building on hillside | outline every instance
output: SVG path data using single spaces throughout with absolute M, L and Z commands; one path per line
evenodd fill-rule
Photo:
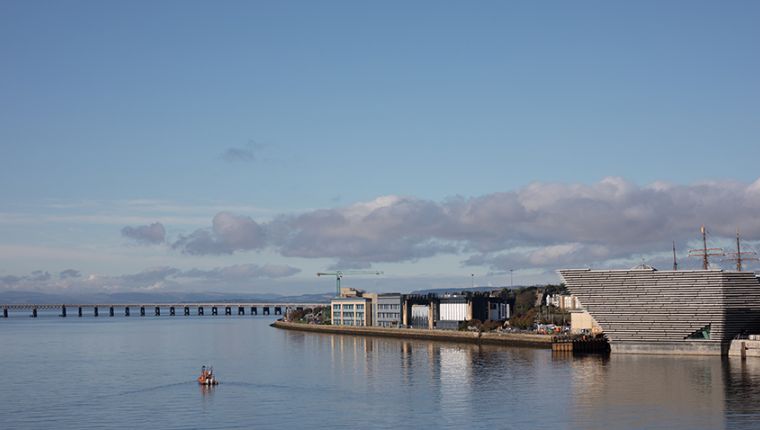
M 576 297 L 571 295 L 556 294 L 552 295 L 546 295 L 546 306 L 553 306 L 562 310 L 571 311 L 569 310 L 580 309 L 580 305 Z
M 332 320 L 332 325 L 341 326 L 372 326 L 372 311 L 371 307 L 372 303 L 371 299 L 362 297 L 339 297 L 331 300 Z

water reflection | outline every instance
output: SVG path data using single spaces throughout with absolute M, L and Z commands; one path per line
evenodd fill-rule
M 573 420 L 590 428 L 604 428 L 622 425 L 629 428 L 651 428 L 675 421 L 684 428 L 695 428 L 717 429 L 724 427 L 724 415 L 725 399 L 723 387 L 722 363 L 719 357 L 678 357 L 635 355 L 613 355 L 607 360 L 589 357 L 570 361 L 572 368 L 571 376 L 574 405 L 572 409 Z
M 204 399 L 205 400 L 213 395 L 216 387 L 212 385 L 201 385 L 199 384 L 200 393 Z
M 636 355 L 588 356 L 582 357 L 526 348 L 511 348 L 379 338 L 327 335 L 323 339 L 328 342 L 335 372 L 351 380 L 350 384 L 364 386 L 369 396 L 393 393 L 417 406 L 413 412 L 418 420 L 437 425 L 458 426 L 485 422 L 498 427 L 535 427 L 538 413 L 542 423 L 549 422 L 561 428 L 672 428 L 695 429 L 752 428 L 760 417 L 760 360 L 732 360 L 715 357 L 677 357 Z

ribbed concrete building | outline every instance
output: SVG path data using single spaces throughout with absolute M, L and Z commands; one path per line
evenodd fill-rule
M 558 271 L 570 291 L 601 327 L 608 338 L 613 352 L 726 355 L 732 338 L 743 332 L 760 333 L 760 283 L 753 272 L 711 270 L 658 271 L 649 267 L 626 270 L 606 270 L 572 269 Z

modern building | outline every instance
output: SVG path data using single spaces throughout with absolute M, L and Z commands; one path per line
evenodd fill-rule
M 431 313 L 431 306 L 429 305 L 413 304 L 411 307 L 411 321 L 409 325 L 413 328 L 431 328 L 431 321 L 430 317 Z
M 510 304 L 504 301 L 500 300 L 489 299 L 488 304 L 488 320 L 498 321 L 507 320 L 511 318 L 511 311 Z
M 400 327 L 402 318 L 401 310 L 402 306 L 402 295 L 399 293 L 365 293 L 363 297 L 372 299 L 372 321 L 374 326 L 385 327 Z
M 371 299 L 363 297 L 339 297 L 331 299 L 332 321 L 332 325 L 355 326 L 372 326 L 372 318 Z
M 570 329 L 572 334 L 590 334 L 595 335 L 604 333 L 602 329 L 596 321 L 587 311 L 580 309 L 570 310 Z
M 454 294 L 452 295 L 446 295 L 440 299 L 439 306 L 439 318 L 437 322 L 436 327 L 440 329 L 457 330 L 461 322 L 472 320 L 472 307 L 466 296 Z
M 627 270 L 606 270 L 572 269 L 559 271 L 570 293 L 575 296 L 607 336 L 612 352 L 684 354 L 703 354 L 714 355 L 727 353 L 731 340 L 742 332 L 760 333 L 760 283 L 753 272 L 709 270 L 659 271 L 648 266 Z

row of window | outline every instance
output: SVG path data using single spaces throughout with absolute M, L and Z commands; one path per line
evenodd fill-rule
M 342 318 L 345 319 L 347 318 L 354 319 L 354 318 L 363 320 L 364 318 L 364 312 L 359 312 L 343 311 L 342 314 Z M 336 319 L 341 318 L 341 314 L 336 312 L 334 316 Z
M 396 310 L 400 309 L 400 304 L 378 304 L 378 309 L 389 310 Z
M 399 313 L 387 312 L 378 312 L 377 317 L 379 319 L 394 319 L 398 320 L 400 318 L 400 314 Z
M 343 304 L 343 309 L 346 310 L 353 310 L 354 308 L 354 304 Z M 339 304 L 333 304 L 333 310 L 336 311 L 340 310 L 341 305 Z M 356 304 L 356 309 L 359 310 L 364 310 L 364 304 Z
M 352 326 L 365 326 L 364 321 L 360 320 L 357 320 L 349 319 L 347 320 L 336 320 L 332 323 L 335 325 Z

